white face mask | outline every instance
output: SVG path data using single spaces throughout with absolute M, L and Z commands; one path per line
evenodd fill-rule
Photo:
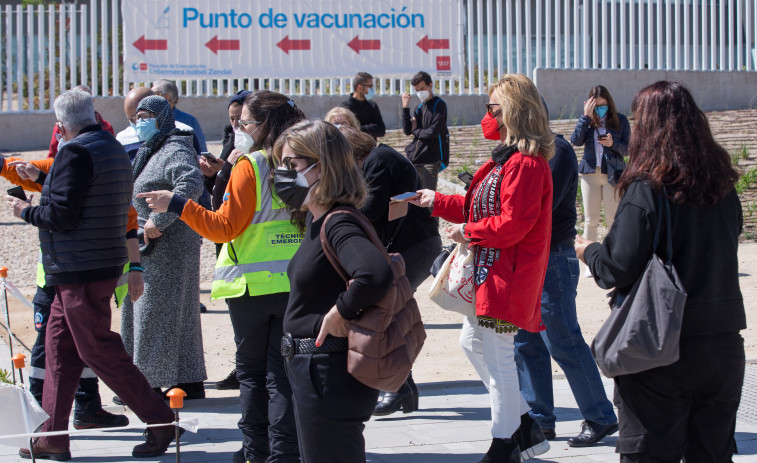
M 417 95 L 423 104 L 429 97 L 430 96 L 430 92 L 427 90 L 420 90 L 422 91 L 417 91 Z
M 255 142 L 252 136 L 241 129 L 241 127 L 239 127 L 234 130 L 235 136 L 234 147 L 245 154 L 249 154 Z M 254 133 L 260 128 L 260 124 L 253 132 Z
M 57 142 L 58 140 L 58 145 L 57 147 L 58 151 L 65 145 L 70 141 L 65 140 L 63 136 L 61 134 L 57 133 L 56 136 Z

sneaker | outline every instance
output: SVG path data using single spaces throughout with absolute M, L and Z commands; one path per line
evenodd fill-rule
M 207 307 L 202 303 L 200 303 L 200 312 L 202 313 L 206 313 L 207 311 Z
M 527 460 L 547 452 L 551 448 L 548 441 L 537 422 L 531 418 L 529 413 L 526 413 L 521 416 L 521 424 L 512 437 L 512 438 L 518 445 L 521 450 L 521 457 L 523 461 Z
M 593 276 L 589 267 L 587 266 L 586 265 L 584 273 L 584 277 L 590 278 L 593 277 Z
M 240 388 L 240 384 L 236 376 L 236 368 L 229 373 L 227 377 L 222 380 L 215 383 L 216 389 L 219 390 L 237 390 Z
M 147 441 L 134 447 L 132 453 L 133 458 L 150 458 L 163 455 L 172 441 L 174 440 L 176 433 L 174 426 L 167 425 L 153 428 L 149 428 L 143 433 Z M 183 435 L 184 429 L 179 427 L 179 436 Z
M 124 415 L 120 415 L 110 413 L 100 408 L 96 413 L 77 418 L 74 418 L 73 425 L 75 429 L 109 428 L 127 426 L 129 422 L 128 418 Z
M 32 447 L 35 459 L 47 459 L 55 461 L 67 461 L 71 459 L 71 454 L 68 448 L 55 448 L 41 442 L 37 439 L 32 442 Z M 26 448 L 21 448 L 18 453 L 21 458 L 26 459 L 32 459 L 32 452 Z

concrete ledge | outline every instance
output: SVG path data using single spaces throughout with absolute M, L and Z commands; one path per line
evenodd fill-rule
M 0 113 L 0 152 L 35 150 L 46 149 L 49 145 L 53 126 L 56 120 L 53 111 L 36 112 Z M 193 115 L 199 120 L 207 140 L 220 140 L 223 135 L 223 127 L 229 122 L 227 112 L 229 97 L 181 97 L 177 106 L 182 110 Z M 455 126 L 477 124 L 485 113 L 484 105 L 489 99 L 484 95 L 442 95 L 448 106 L 448 126 Z M 339 105 L 347 96 L 295 96 L 291 97 L 308 118 L 323 118 L 328 110 Z M 123 110 L 123 97 L 97 97 L 95 101 L 95 109 L 113 126 L 116 134 L 129 125 Z M 378 96 L 374 98 L 380 109 L 387 129 L 401 129 L 401 105 L 400 96 Z M 411 105 L 416 106 L 419 100 L 414 96 Z
M 757 72 L 747 71 L 668 71 L 646 70 L 589 70 L 567 69 L 547 69 L 537 68 L 534 73 L 534 81 L 549 107 L 551 119 L 570 119 L 577 118 L 583 113 L 583 104 L 592 86 L 604 85 L 611 93 L 619 112 L 629 115 L 633 97 L 644 87 L 661 80 L 678 81 L 686 85 L 703 111 L 714 111 L 752 108 L 757 107 Z

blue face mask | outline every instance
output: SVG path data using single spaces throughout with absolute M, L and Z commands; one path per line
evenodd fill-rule
M 600 119 L 605 117 L 604 116 L 607 114 L 608 110 L 608 106 L 606 105 L 602 105 L 600 106 L 596 106 L 594 109 L 595 112 Z
M 365 97 L 367 100 L 371 100 L 375 95 L 375 90 L 374 88 L 370 88 L 367 94 L 365 94 Z
M 147 119 L 138 119 L 135 128 L 139 140 L 146 142 L 148 141 L 159 132 L 159 131 L 156 125 L 156 118 L 149 118 Z

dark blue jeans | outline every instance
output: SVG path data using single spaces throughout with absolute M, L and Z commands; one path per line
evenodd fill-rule
M 515 338 L 515 356 L 521 393 L 532 408 L 530 415 L 544 429 L 555 429 L 554 405 L 550 354 L 554 358 L 565 374 L 583 418 L 604 425 L 617 422 L 617 418 L 604 390 L 597 366 L 585 341 L 577 320 L 575 300 L 579 274 L 579 264 L 573 247 L 560 247 L 550 252 L 549 259 L 541 301 L 541 316 L 546 329 L 537 334 L 520 329 Z
M 55 296 L 55 287 L 41 287 L 37 286 L 37 290 L 33 299 L 35 329 L 39 333 L 32 348 L 30 364 L 30 372 L 29 385 L 30 391 L 40 405 L 42 404 L 42 396 L 45 372 L 45 343 L 46 329 L 52 303 Z M 85 368 L 75 396 L 74 418 L 79 419 L 95 413 L 101 409 L 101 399 L 99 393 L 98 379 L 90 369 Z

